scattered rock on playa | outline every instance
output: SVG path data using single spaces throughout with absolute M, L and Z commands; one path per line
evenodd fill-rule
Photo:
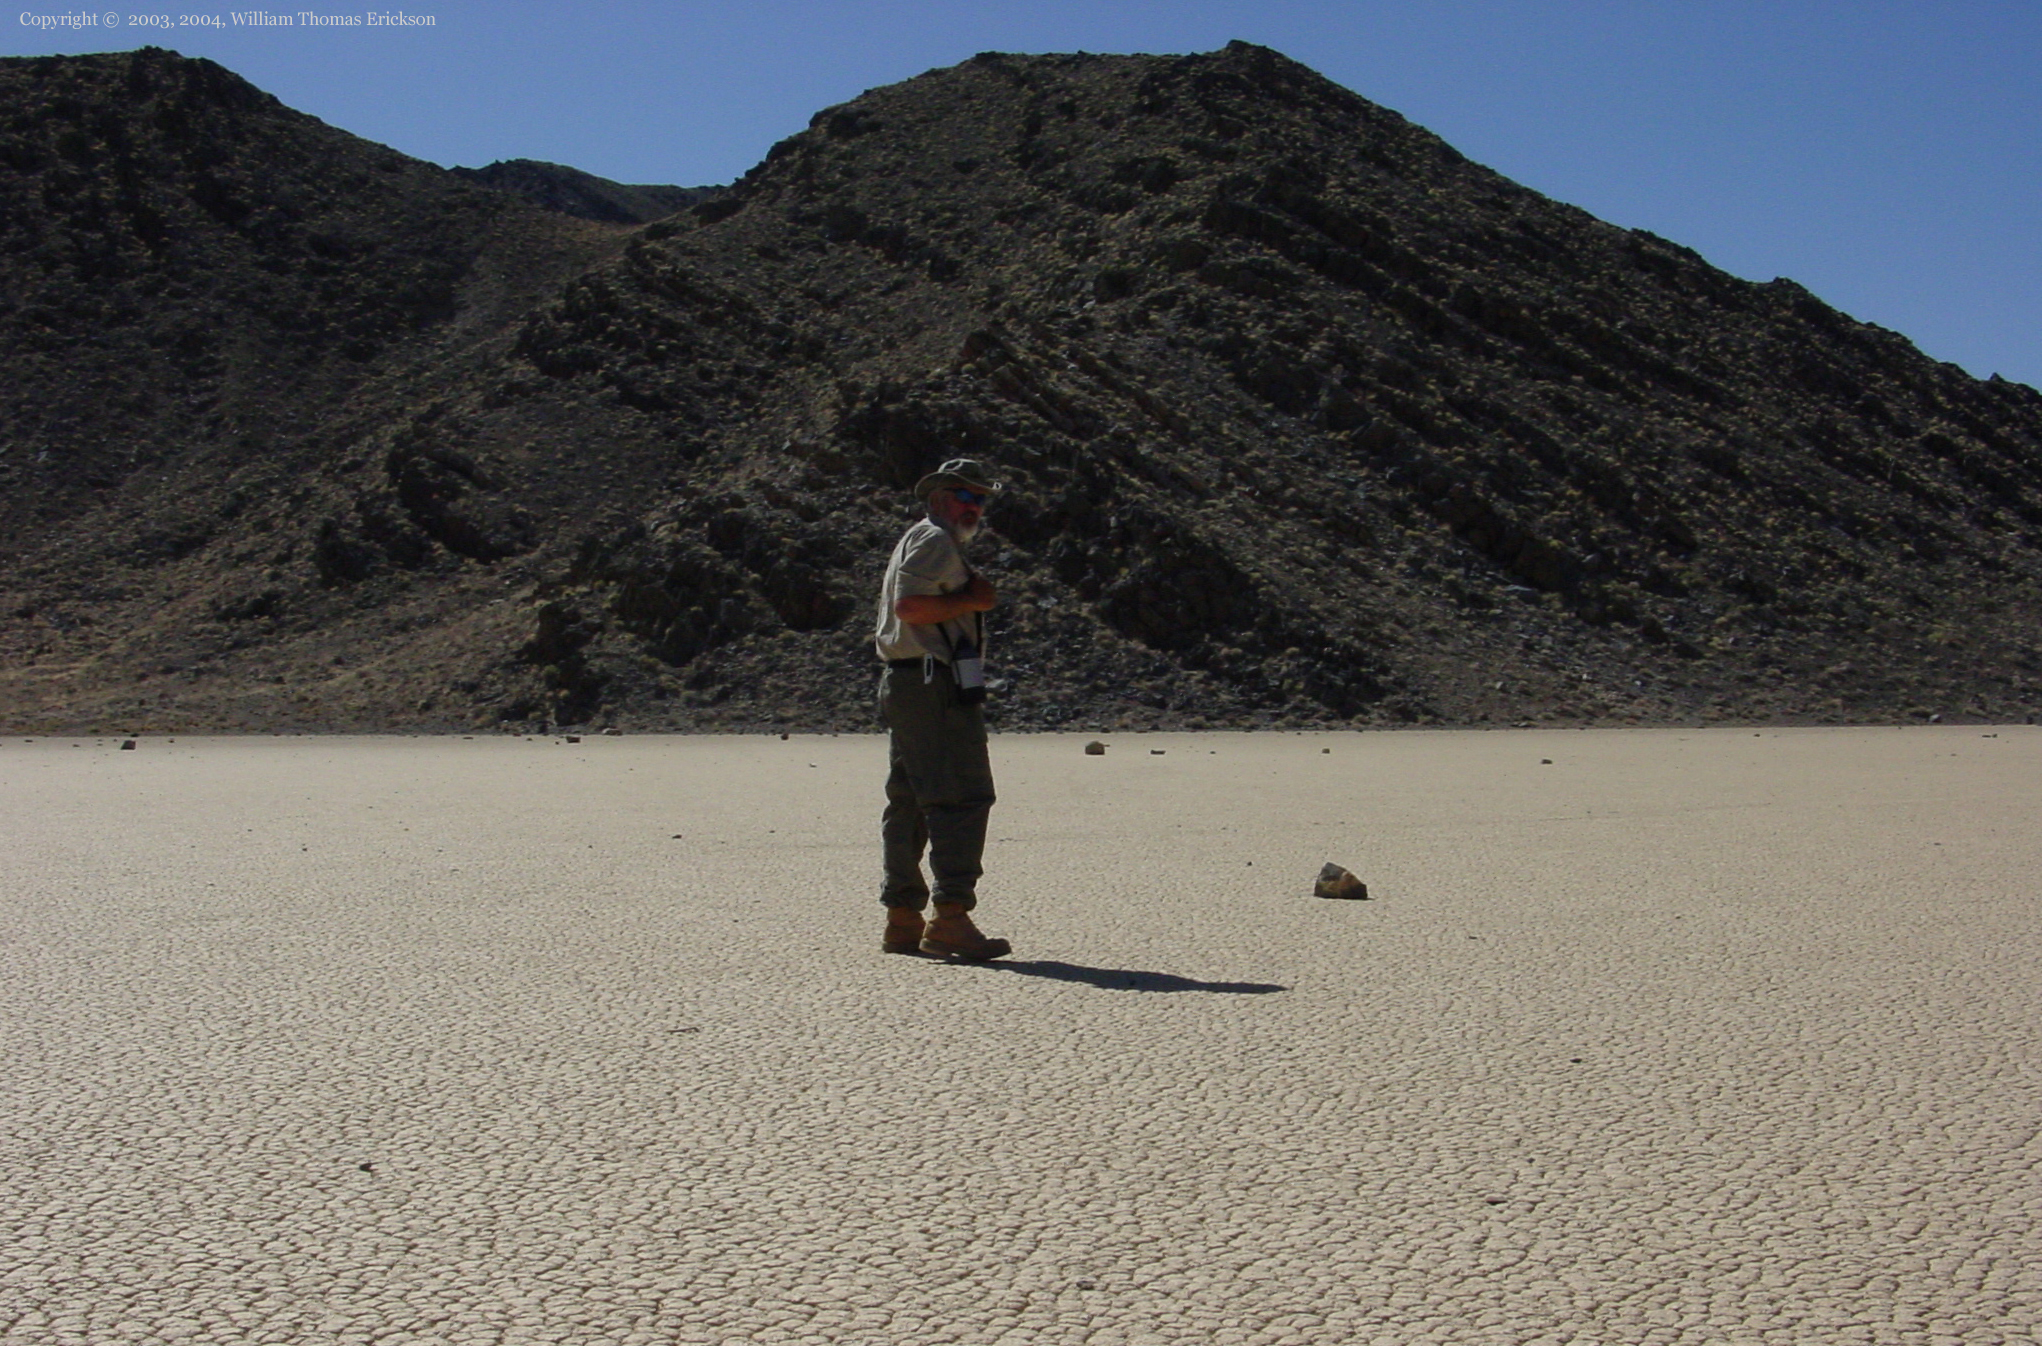
M 1102 742 L 1094 740 L 1087 743 L 1084 748 L 1085 755 L 1104 755 L 1106 751 L 1106 745 Z
M 135 750 L 137 747 L 137 740 L 129 739 L 123 741 L 120 745 L 120 750 Z
M 1336 863 L 1328 862 L 1322 869 L 1315 884 L 1314 895 L 1321 898 L 1356 900 L 1366 900 L 1368 896 L 1367 886 L 1352 873 Z

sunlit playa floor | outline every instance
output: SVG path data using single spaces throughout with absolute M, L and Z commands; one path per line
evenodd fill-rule
M 1076 735 L 995 738 L 999 790 L 979 918 L 1016 953 L 984 967 L 878 953 L 877 821 L 886 750 L 880 737 L 340 739 L 8 740 L 0 745 L 0 1342 L 14 1343 L 1609 1343 L 2019 1343 L 2042 1337 L 2041 729 L 1934 729 L 1115 735 L 1096 758 Z M 1368 882 L 1369 902 L 1316 900 L 1311 881 L 1332 860 Z

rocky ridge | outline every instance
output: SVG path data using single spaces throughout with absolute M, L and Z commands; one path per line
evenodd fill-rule
M 1012 484 L 977 555 L 1005 598 L 995 617 L 996 721 L 1008 727 L 1772 722 L 2028 717 L 2038 698 L 2037 600 L 2042 561 L 2042 394 L 1926 360 L 1901 336 L 1843 316 L 1791 282 L 1746 283 L 1665 239 L 1608 225 L 1474 165 L 1436 137 L 1272 51 L 1241 44 L 1191 57 L 980 57 L 823 111 L 733 187 L 679 215 L 630 229 L 566 221 L 381 150 L 421 195 L 380 238 L 415 238 L 420 220 L 486 216 L 546 263 L 509 281 L 464 241 L 430 304 L 380 289 L 359 335 L 328 317 L 299 342 L 311 397 L 268 396 L 295 419 L 259 479 L 235 476 L 218 432 L 85 393 L 58 360 L 9 407 L 8 433 L 57 444 L 50 405 L 90 405 L 52 472 L 66 483 L 143 437 L 184 489 L 78 485 L 54 512 L 9 479 L 13 588 L 0 629 L 0 703 L 14 728 L 870 727 L 869 599 L 917 474 L 959 452 L 993 461 Z M 165 227 L 153 251 L 120 194 L 204 204 L 171 164 L 110 149 L 157 116 L 136 81 L 219 82 L 203 116 L 288 119 L 215 66 L 147 53 L 0 65 L 11 136 L 25 99 L 44 99 L 43 150 L 0 153 L 10 253 L 43 246 L 45 284 L 75 283 L 99 252 L 165 258 L 218 286 L 252 274 L 242 255 L 202 254 L 211 225 Z M 102 311 L 36 313 L 10 298 L 0 340 L 10 354 L 119 327 Z M 113 205 L 65 216 L 71 251 L 52 254 L 31 205 L 54 173 Z M 192 543 L 151 550 L 135 541 L 190 516 Z M 175 306 L 138 291 L 132 321 L 151 331 Z
M 563 165 L 523 159 L 494 162 L 480 169 L 457 167 L 449 171 L 461 179 L 510 193 L 544 209 L 602 223 L 641 224 L 670 216 L 718 195 L 718 188 L 622 184 Z

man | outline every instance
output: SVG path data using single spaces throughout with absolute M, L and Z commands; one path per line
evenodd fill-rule
M 880 899 L 888 914 L 881 949 L 893 953 L 923 953 L 970 961 L 989 960 L 1011 952 L 1008 940 L 985 937 L 972 920 L 989 812 L 995 796 L 982 713 L 971 685 L 976 652 L 983 648 L 983 614 L 995 605 L 993 586 L 967 566 L 964 551 L 1000 487 L 975 460 L 959 458 L 945 462 L 914 487 L 929 516 L 908 528 L 892 553 L 881 588 L 875 646 L 885 666 L 880 685 L 880 708 L 890 731 L 890 765 L 882 827 L 885 877 Z M 925 848 L 934 882 L 933 894 L 920 869 Z M 936 916 L 925 924 L 923 913 L 933 897 Z

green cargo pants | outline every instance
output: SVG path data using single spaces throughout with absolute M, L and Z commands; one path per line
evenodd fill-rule
M 921 871 L 922 852 L 927 851 L 936 902 L 974 908 L 990 808 L 996 800 L 981 707 L 959 705 L 950 669 L 940 661 L 916 662 L 884 669 L 879 688 L 880 711 L 890 731 L 890 764 L 882 826 L 884 873 L 881 901 L 884 906 L 925 909 L 933 894 Z

